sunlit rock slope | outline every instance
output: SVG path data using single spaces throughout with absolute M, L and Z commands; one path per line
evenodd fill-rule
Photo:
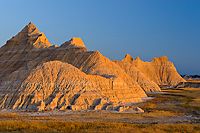
M 125 106 L 125 103 L 136 102 L 142 101 L 141 97 L 147 97 L 146 92 L 156 92 L 161 90 L 156 83 L 163 83 L 172 84 L 171 80 L 162 81 L 158 75 L 156 70 L 154 73 L 157 77 L 156 81 L 152 79 L 145 70 L 140 70 L 141 68 L 134 64 L 133 60 L 126 58 L 122 61 L 112 61 L 104 56 L 98 51 L 87 51 L 87 50 L 81 38 L 74 37 L 70 40 L 64 43 L 59 47 L 50 44 L 43 33 L 40 33 L 34 24 L 30 23 L 21 30 L 17 35 L 8 40 L 6 44 L 0 48 L 0 108 L 31 110 L 38 110 L 57 109 L 61 110 L 68 109 L 76 110 L 80 109 L 111 110 L 117 110 L 119 111 L 126 110 L 130 107 Z M 169 66 L 162 65 L 164 69 Z
M 123 61 L 126 61 L 130 63 L 140 70 L 143 74 L 147 76 L 149 79 L 153 81 L 159 85 L 165 85 L 172 86 L 177 84 L 181 82 L 186 82 L 177 72 L 177 71 L 172 62 L 168 61 L 168 59 L 166 56 L 160 57 L 156 57 L 151 61 L 153 62 L 144 62 L 138 57 L 134 60 L 131 56 L 127 54 Z

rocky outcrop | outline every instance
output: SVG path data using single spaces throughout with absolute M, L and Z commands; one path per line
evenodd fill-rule
M 85 109 L 90 108 L 86 105 L 91 106 L 95 99 L 103 98 L 103 96 L 98 88 L 94 84 L 87 75 L 75 67 L 69 64 L 58 61 L 52 61 L 43 63 L 30 71 L 25 77 L 20 76 L 26 73 L 25 67 L 17 72 L 15 72 L 8 76 L 8 80 L 14 76 L 19 75 L 19 77 L 14 81 L 6 87 L 9 92 L 5 99 L 1 99 L 5 101 L 0 105 L 6 108 L 20 109 L 33 110 L 38 110 L 51 109 L 58 108 L 58 109 L 62 108 L 66 108 L 71 105 L 85 105 Z M 7 85 L 8 82 L 3 82 L 5 83 L 1 85 Z
M 131 56 L 127 57 L 122 61 L 112 61 L 104 56 L 98 51 L 87 51 L 87 50 L 81 38 L 74 37 L 70 40 L 64 43 L 59 47 L 51 45 L 42 32 L 41 34 L 34 24 L 30 23 L 15 36 L 8 40 L 6 44 L 0 48 L 0 108 L 31 110 L 36 110 L 57 109 L 61 110 L 70 109 L 74 110 L 85 109 L 92 109 L 97 110 L 101 109 L 106 110 L 131 111 L 139 109 L 125 106 L 125 103 L 136 102 L 142 101 L 141 97 L 147 97 L 146 93 L 160 91 L 159 87 L 152 80 L 147 74 L 148 73 L 138 66 L 142 66 L 142 63 L 137 66 L 132 62 L 135 62 Z M 167 67 L 165 63 L 161 63 L 164 68 Z M 153 61 L 159 64 L 159 61 Z M 156 69 L 160 69 L 160 67 L 156 67 Z M 156 70 L 153 74 L 157 74 Z M 171 82 L 171 80 L 167 81 L 165 82 Z
M 35 25 L 30 22 L 30 23 L 23 28 L 21 32 L 20 32 L 15 36 L 13 37 L 9 40 L 7 42 L 4 46 L 1 47 L 1 51 L 0 52 L 8 52 L 13 51 L 11 52 L 20 51 L 28 51 L 32 49 L 36 49 L 37 50 L 41 48 L 47 48 L 51 46 L 52 46 L 47 39 L 43 33 L 39 32 L 39 31 Z
M 140 97 L 147 97 L 146 94 L 136 81 L 135 81 L 118 65 L 102 55 L 99 51 L 87 51 L 84 44 L 80 38 L 73 37 L 71 40 L 66 42 L 59 47 L 53 46 L 50 44 L 43 34 L 38 31 L 34 24 L 29 23 L 25 28 L 0 48 L 1 55 L 0 58 L 1 63 L 0 76 L 0 86 L 1 90 L 0 103 L 0 108 L 20 109 L 29 110 L 61 109 L 59 110 L 68 109 L 76 110 L 79 109 L 110 109 L 111 106 L 115 106 L 117 110 L 125 104 L 123 103 L 142 101 Z
M 76 38 L 77 37 L 73 37 L 71 40 L 67 41 L 60 46 L 61 50 L 63 48 L 67 49 L 74 48 L 85 48 L 85 46 L 83 42 L 80 37 Z
M 180 82 L 185 82 L 185 80 L 177 73 L 176 69 L 173 64 L 172 62 L 168 61 L 167 57 L 166 56 L 160 57 L 156 57 L 151 61 L 153 62 L 143 62 L 138 56 L 134 61 L 131 57 L 130 59 L 130 55 L 126 55 L 126 56 L 123 60 L 123 61 L 127 61 L 134 65 L 137 68 L 146 76 L 151 80 L 158 84 L 159 85 L 165 85 L 172 86 L 178 84 Z
M 26 63 L 31 60 L 37 56 L 46 48 L 47 48 L 53 47 L 49 42 L 43 33 L 39 32 L 35 25 L 30 22 L 30 23 L 23 28 L 21 32 L 20 32 L 15 36 L 8 40 L 6 44 L 0 48 L 0 78 L 1 76 L 0 80 L 6 75 L 11 73 L 17 70 L 21 67 L 25 66 Z
M 146 76 L 139 70 L 133 65 L 132 64 L 128 62 L 123 60 L 124 61 L 113 61 L 117 64 L 130 76 L 133 80 L 137 82 L 140 86 L 146 93 L 153 92 L 157 92 L 161 91 L 159 86 L 154 82 L 151 80 Z M 132 58 L 128 58 L 131 60 L 132 60 Z

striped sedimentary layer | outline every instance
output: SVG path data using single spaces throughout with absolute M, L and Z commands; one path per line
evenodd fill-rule
M 166 56 L 160 57 L 156 57 L 151 61 L 153 62 L 144 62 L 138 57 L 134 60 L 131 56 L 127 54 L 123 61 L 126 61 L 132 64 L 133 65 L 146 76 L 151 80 L 155 82 L 156 84 L 161 85 L 173 86 L 181 82 L 186 82 L 178 73 L 175 67 L 172 62 L 168 61 L 168 59 Z
M 87 51 L 84 44 L 80 38 L 73 37 L 71 40 L 65 42 L 59 47 L 51 45 L 42 32 L 41 34 L 34 24 L 30 23 L 15 36 L 8 40 L 6 44 L 0 48 L 0 108 L 31 110 L 57 109 L 61 110 L 66 109 L 71 109 L 75 110 L 80 109 L 97 109 L 118 110 L 120 111 L 129 109 L 124 103 L 142 101 L 141 97 L 147 97 L 146 93 L 160 91 L 160 89 L 155 82 L 154 82 L 130 62 L 126 61 L 112 61 L 104 56 L 98 51 Z

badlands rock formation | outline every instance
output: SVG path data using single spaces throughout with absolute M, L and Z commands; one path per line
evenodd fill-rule
M 71 40 L 65 42 L 59 47 L 51 45 L 42 32 L 41 34 L 34 24 L 30 23 L 15 36 L 8 40 L 6 44 L 0 48 L 0 94 L 0 108 L 31 110 L 36 110 L 57 109 L 62 110 L 67 109 L 78 110 L 76 109 L 115 110 L 121 111 L 126 110 L 133 110 L 129 106 L 125 106 L 125 103 L 136 102 L 142 101 L 141 97 L 147 97 L 146 93 L 160 91 L 160 89 L 155 82 L 153 82 L 151 78 L 144 73 L 128 59 L 126 58 L 122 61 L 112 61 L 104 56 L 98 51 L 88 51 L 81 39 L 73 37 Z
M 133 78 L 133 80 L 137 82 L 140 86 L 146 93 L 153 92 L 157 92 L 161 91 L 159 87 L 156 83 L 151 80 L 135 67 L 135 66 L 128 62 L 123 60 L 124 61 L 113 61 L 117 64 L 131 77 Z
M 143 74 L 147 76 L 149 79 L 153 81 L 159 85 L 164 85 L 173 86 L 181 82 L 186 82 L 177 72 L 175 67 L 174 66 L 172 62 L 168 61 L 167 57 L 166 56 L 160 57 L 156 57 L 151 61 L 153 62 L 144 62 L 138 57 L 134 60 L 131 56 L 127 54 L 123 61 L 126 61 L 130 63 L 140 70 Z
M 85 46 L 80 37 L 78 38 L 73 37 L 71 40 L 67 41 L 66 42 L 62 44 L 60 48 L 68 49 L 73 48 L 85 48 Z

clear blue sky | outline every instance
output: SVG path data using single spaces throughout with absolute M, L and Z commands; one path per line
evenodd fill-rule
M 155 57 L 166 55 L 170 61 L 172 61 L 180 74 L 200 74 L 200 0 L 0 0 L 0 46 L 4 45 L 8 39 L 15 35 L 26 25 L 30 22 L 34 23 L 40 31 L 44 33 L 51 44 L 55 45 L 55 44 L 59 45 L 75 36 L 76 37 L 81 37 L 85 44 L 88 50 L 98 50 L 105 56 L 111 59 L 121 60 L 128 52 L 134 59 L 138 56 L 144 61 L 151 61 Z

